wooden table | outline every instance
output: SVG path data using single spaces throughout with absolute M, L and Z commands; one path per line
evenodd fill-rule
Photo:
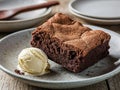
M 49 89 L 38 88 L 40 87 L 31 86 L 19 81 L 20 80 L 17 80 L 3 72 L 4 71 L 0 71 L 0 90 L 47 90 Z M 68 89 L 71 90 L 120 90 L 120 74 L 119 74 L 115 76 L 109 79 L 108 79 L 96 84 L 87 86 L 86 87 L 82 87 L 73 89 Z M 77 20 L 79 20 L 84 23 L 88 23 L 84 21 L 83 20 L 76 17 L 71 14 L 68 9 L 68 4 L 70 0 L 58 0 L 62 3 L 60 4 L 62 5 L 53 7 L 53 10 L 51 14 L 52 15 L 57 12 L 62 12 L 69 15 L 73 18 Z M 117 26 L 100 26 L 111 30 L 112 30 L 116 32 L 120 33 L 120 25 L 115 25 Z M 0 36 L 1 38 L 6 35 L 10 33 L 0 33 Z

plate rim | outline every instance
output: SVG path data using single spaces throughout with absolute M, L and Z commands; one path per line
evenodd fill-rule
M 51 14 L 52 8 L 50 7 L 45 9 L 47 10 L 42 14 L 39 16 L 34 18 L 26 19 L 14 20 L 2 20 L 1 19 L 0 24 L 7 23 L 5 24 L 10 23 L 20 22 L 31 21 L 32 20 L 41 18 L 49 14 L 50 12 Z M 46 0 L 42 0 L 46 2 L 48 1 Z
M 115 24 L 120 24 L 120 20 L 103 20 L 89 17 L 78 14 L 73 11 L 69 9 L 70 12 L 74 15 L 85 20 L 87 20 L 93 22 L 97 24 L 105 24 L 109 25 L 113 24 L 117 25 Z M 98 23 L 96 23 L 97 20 Z
M 119 73 L 120 73 L 120 66 L 110 72 L 97 76 L 88 78 L 86 79 L 79 80 L 67 81 L 51 81 L 47 80 L 49 81 L 43 80 L 37 80 L 32 78 L 32 79 L 29 78 L 25 76 L 25 77 L 21 75 L 19 75 L 15 73 L 14 72 L 7 69 L 3 66 L 0 64 L 0 70 L 1 70 L 12 76 L 16 77 L 17 78 L 29 81 L 40 83 L 49 83 L 53 84 L 51 83 L 56 84 L 61 84 L 65 83 L 63 84 L 68 83 L 79 83 L 83 82 L 81 83 L 96 81 L 96 79 L 100 81 L 97 82 L 99 82 L 103 80 L 107 79 Z M 0 38 L 0 43 L 6 39 L 16 34 L 18 34 L 30 31 L 34 30 L 36 28 L 29 28 L 31 29 L 27 29 L 20 31 L 15 32 L 6 36 L 1 39 Z M 108 29 L 101 27 L 87 24 L 83 24 L 86 25 L 95 27 L 99 27 L 98 28 L 106 30 L 111 32 L 112 33 L 113 33 L 119 37 L 120 37 L 120 34 L 117 33 L 113 31 L 111 31 Z
M 69 8 L 69 11 L 75 15 L 79 17 L 91 20 L 96 20 L 97 21 L 98 20 L 104 22 L 113 22 L 111 21 L 116 22 L 116 21 L 120 22 L 120 19 L 116 20 L 115 18 L 115 20 L 111 19 L 104 19 L 104 20 L 96 18 L 89 17 L 82 15 L 79 14 L 73 11 Z
M 72 6 L 73 3 L 77 1 L 78 0 L 73 0 L 71 1 L 70 1 L 69 5 L 68 5 L 70 9 L 79 14 L 85 16 L 92 18 L 101 19 L 109 19 L 107 20 L 112 19 L 120 19 L 120 15 L 119 17 L 102 17 L 89 15 L 85 14 L 81 12 L 80 12 L 74 8 Z M 89 1 L 90 0 L 88 0 L 88 1 Z

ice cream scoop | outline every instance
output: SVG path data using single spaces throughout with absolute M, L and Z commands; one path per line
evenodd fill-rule
M 38 75 L 36 76 L 41 75 L 48 73 L 49 72 L 50 64 L 48 63 L 48 59 L 46 54 L 41 50 L 40 49 L 31 47 L 32 48 L 27 48 L 22 50 L 18 57 L 18 65 L 22 70 L 23 71 L 33 75 Z

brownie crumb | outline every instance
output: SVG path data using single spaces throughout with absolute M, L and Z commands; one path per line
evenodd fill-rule
M 15 69 L 15 73 L 16 73 L 20 75 L 24 75 L 24 72 L 22 72 L 19 70 Z
M 74 51 L 69 51 L 69 60 L 74 59 L 76 55 L 76 52 Z

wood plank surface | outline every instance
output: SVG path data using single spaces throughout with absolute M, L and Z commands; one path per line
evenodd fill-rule
M 32 86 L 31 86 L 20 81 L 8 75 L 2 71 L 0 71 L 0 90 L 53 90 L 51 89 L 46 89 L 38 87 Z M 92 85 L 85 87 L 76 88 L 72 89 L 66 89 L 69 90 L 107 90 L 107 86 L 105 81 L 102 81 L 102 82 Z
M 49 90 L 51 89 L 46 89 L 38 87 L 32 86 L 31 86 L 20 81 L 8 75 L 2 71 L 0 71 L 0 90 Z M 91 85 L 84 87 L 77 88 L 71 89 L 66 89 L 69 90 L 120 90 L 120 74 L 117 75 L 105 81 L 103 81 L 99 83 L 92 85 Z M 88 23 L 83 20 L 74 16 L 69 12 L 68 8 L 68 4 L 70 0 L 57 0 L 60 1 L 61 5 L 60 6 L 56 6 L 52 8 L 53 10 L 51 14 L 52 15 L 56 13 L 57 12 L 61 12 L 67 14 L 73 18 L 73 19 L 81 21 L 83 23 Z M 111 30 L 112 30 L 116 32 L 120 33 L 120 25 L 115 25 L 117 26 L 100 26 Z M 9 33 L 0 33 L 0 38 L 8 34 Z M 52 0 L 48 0 L 50 1 Z
M 107 81 L 109 85 L 110 90 L 120 90 L 120 74 L 119 74 L 117 75 L 116 75 L 113 77 L 107 80 Z

